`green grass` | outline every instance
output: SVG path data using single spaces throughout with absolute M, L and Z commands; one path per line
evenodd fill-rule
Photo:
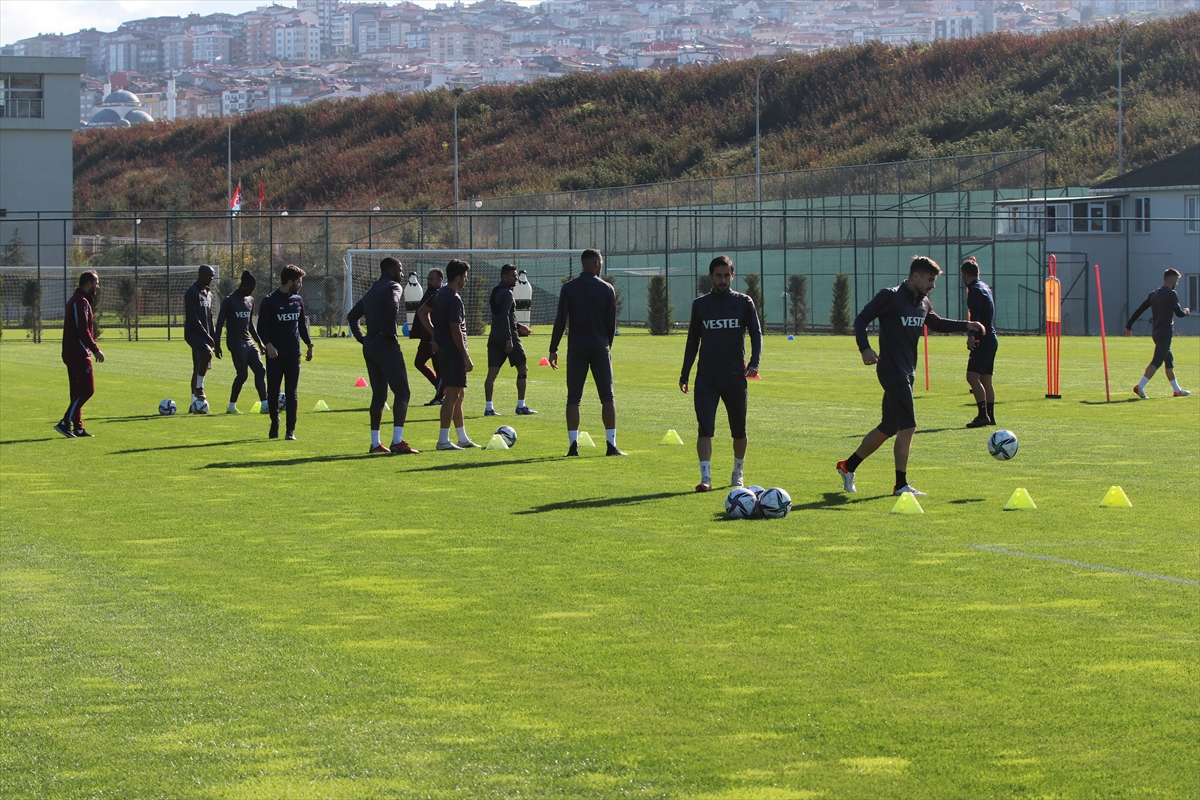
M 96 439 L 67 442 L 49 430 L 68 399 L 57 345 L 5 340 L 0 346 L 0 789 L 3 797 L 616 797 L 1198 797 L 1200 773 L 1197 679 L 1200 675 L 1200 395 L 1174 400 L 1160 375 L 1147 402 L 1125 402 L 1152 349 L 1147 338 L 1110 341 L 1114 402 L 1105 405 L 1099 340 L 1064 340 L 1063 401 L 1045 401 L 1042 340 L 1005 338 L 1000 349 L 997 420 L 1021 437 L 1018 458 L 1003 464 L 986 455 L 986 432 L 961 428 L 972 415 L 960 337 L 932 339 L 932 391 L 917 390 L 918 432 L 908 475 L 928 496 L 923 517 L 891 516 L 892 459 L 886 448 L 859 468 L 857 496 L 843 496 L 833 467 L 877 421 L 880 388 L 848 338 L 767 339 L 762 381 L 752 382 L 748 481 L 789 490 L 795 509 L 785 521 L 722 521 L 723 490 L 698 496 L 691 403 L 675 387 L 684 338 L 627 335 L 615 347 L 621 445 L 630 458 L 564 460 L 563 373 L 534 367 L 528 395 L 540 416 L 483 421 L 481 379 L 468 389 L 468 431 L 479 440 L 500 421 L 516 426 L 521 439 L 511 452 L 437 453 L 434 409 L 414 408 L 405 435 L 421 456 L 369 459 L 361 358 L 353 342 L 317 340 L 316 360 L 302 368 L 299 442 L 267 441 L 263 416 L 156 417 L 159 399 L 184 401 L 190 360 L 182 343 L 111 341 L 85 416 Z M 1200 390 L 1200 340 L 1182 337 L 1174 346 L 1182 383 Z M 208 384 L 216 408 L 222 407 L 232 367 L 219 361 Z M 1005 513 L 1001 508 L 1014 488 L 1027 487 L 1039 510 Z M 1112 484 L 1130 494 L 1133 510 L 1098 508 Z M 597 403 L 586 398 L 583 427 L 603 443 Z M 719 437 L 713 476 L 728 479 L 730 447 Z M 510 370 L 496 390 L 502 411 L 514 405 Z M 666 428 L 678 428 L 688 447 L 659 446 Z M 1068 560 L 1075 564 L 994 553 L 971 544 Z M 418 404 L 430 393 L 410 371 Z M 535 335 L 529 352 L 540 355 L 548 340 Z M 308 412 L 322 398 L 336 413 Z

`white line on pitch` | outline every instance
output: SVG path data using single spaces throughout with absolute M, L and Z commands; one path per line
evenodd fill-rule
M 1025 557 L 1070 565 L 1085 568 L 1146 578 L 1174 582 L 1194 586 L 1200 586 L 1200 582 L 1174 577 L 1141 572 L 1085 563 L 1073 560 L 1009 550 L 990 546 L 968 544 L 971 548 L 1009 555 Z

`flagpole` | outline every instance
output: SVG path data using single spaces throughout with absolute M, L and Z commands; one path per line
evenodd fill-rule
M 233 233 L 232 229 L 233 211 L 232 164 L 232 111 L 227 119 L 227 206 L 229 213 L 228 231 L 230 246 L 230 254 L 231 260 L 230 269 L 232 272 L 233 266 Z

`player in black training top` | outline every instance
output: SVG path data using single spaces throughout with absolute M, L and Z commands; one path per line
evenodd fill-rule
M 184 337 L 192 352 L 193 373 L 191 377 L 190 390 L 192 401 L 189 405 L 189 414 L 193 411 L 194 401 L 205 400 L 204 381 L 217 345 L 213 320 L 211 292 L 208 288 L 214 277 L 215 271 L 210 265 L 200 265 L 197 280 L 184 293 Z
M 908 483 L 906 474 L 907 462 L 916 426 L 912 387 L 914 380 L 918 342 L 926 325 L 935 332 L 972 332 L 981 337 L 988 333 L 980 322 L 939 318 L 933 310 L 928 295 L 935 287 L 941 268 L 933 259 L 918 255 L 911 261 L 909 277 L 897 287 L 882 289 L 864 308 L 854 322 L 857 342 L 864 365 L 876 365 L 877 377 L 884 390 L 881 423 L 865 436 L 857 450 L 847 459 L 837 463 L 836 468 L 843 480 L 845 492 L 855 492 L 854 474 L 859 464 L 891 437 L 896 436 L 894 451 L 896 481 L 893 494 L 924 495 Z M 871 349 L 866 330 L 868 325 L 878 318 L 880 351 L 878 355 Z
M 464 260 L 452 259 L 446 267 L 446 283 L 440 288 L 431 301 L 417 310 L 423 325 L 432 332 L 443 396 L 440 412 L 440 427 L 437 450 L 458 450 L 480 447 L 467 437 L 462 409 L 468 373 L 473 370 L 473 363 L 468 353 L 464 306 L 460 293 L 469 278 L 470 264 Z M 457 445 L 449 440 L 449 431 L 452 423 L 455 427 L 458 440 Z
M 995 313 L 995 302 L 991 288 L 979 278 L 980 270 L 976 258 L 970 257 L 960 265 L 961 278 L 967 289 L 967 304 L 970 319 L 981 323 L 988 332 L 982 336 L 967 336 L 969 354 L 966 377 L 977 405 L 978 412 L 976 417 L 966 424 L 966 428 L 977 428 L 996 424 L 994 414 L 995 395 L 993 384 L 994 363 L 998 345 L 998 339 L 994 325 Z
M 303 299 L 298 295 L 306 272 L 294 265 L 286 265 L 281 271 L 279 289 L 262 299 L 257 326 L 258 333 L 267 353 L 268 406 L 271 419 L 269 438 L 278 438 L 279 416 L 277 398 L 282 381 L 286 394 L 286 439 L 295 440 L 295 428 L 298 400 L 296 393 L 300 368 L 300 339 L 308 346 L 305 360 L 312 361 L 313 348 Z
M 222 328 L 226 326 L 227 336 L 226 342 L 236 371 L 226 414 L 241 414 L 236 405 L 241 390 L 251 370 L 254 375 L 255 386 L 260 402 L 260 413 L 268 413 L 267 393 L 264 367 L 260 355 L 262 344 L 253 323 L 254 291 L 257 279 L 248 271 L 244 271 L 238 288 L 224 299 L 218 312 L 214 337 L 216 343 L 215 354 L 219 359 L 222 354 L 220 341 Z
M 728 256 L 719 256 L 710 262 L 709 273 L 714 289 L 693 301 L 682 370 L 679 383 L 681 392 L 688 393 L 691 368 L 699 350 L 699 363 L 693 391 L 694 406 L 699 428 L 697 446 L 701 476 L 696 492 L 708 492 L 712 486 L 710 463 L 718 402 L 724 403 L 733 442 L 734 458 L 731 486 L 744 486 L 743 467 L 746 453 L 747 377 L 757 375 L 762 345 L 760 322 L 753 300 L 749 296 L 730 290 L 734 274 L 734 264 Z M 744 342 L 747 331 L 751 340 L 751 359 L 746 364 Z
M 488 373 L 484 384 L 486 405 L 485 416 L 500 416 L 495 410 L 492 402 L 495 379 L 506 361 L 516 368 L 518 373 L 516 381 L 518 399 L 515 411 L 516 415 L 530 415 L 538 413 L 527 406 L 525 400 L 527 381 L 527 357 L 519 337 L 530 334 L 529 328 L 517 324 L 513 288 L 517 282 L 518 269 L 515 264 L 504 264 L 501 270 L 500 281 L 490 294 L 491 323 L 487 345 L 488 359 Z
M 1161 365 L 1165 362 L 1166 375 L 1172 386 L 1174 397 L 1190 396 L 1190 392 L 1182 388 L 1176 379 L 1171 348 L 1175 316 L 1183 317 L 1190 315 L 1190 309 L 1181 308 L 1175 289 L 1182 274 L 1174 269 L 1167 269 L 1164 273 L 1164 284 L 1151 293 L 1130 317 L 1125 326 L 1125 336 L 1131 336 L 1133 325 L 1145 310 L 1151 309 L 1152 337 L 1155 347 L 1152 359 L 1143 376 L 1133 391 L 1141 399 L 1146 399 L 1145 387 Z
M 409 332 L 409 338 L 418 340 L 413 366 L 435 387 L 435 396 L 425 406 L 440 406 L 442 402 L 442 387 L 437 372 L 437 360 L 433 345 L 433 333 L 425 327 L 420 309 L 430 303 L 443 284 L 444 274 L 442 269 L 434 267 L 428 271 L 426 289 L 418 304 L 418 308 Z M 432 361 L 432 368 L 426 365 Z
M 372 284 L 347 315 L 350 330 L 362 347 L 372 393 L 369 411 L 371 441 L 370 454 L 417 454 L 403 439 L 403 432 L 410 395 L 406 369 L 397 336 L 397 327 L 404 321 L 406 313 L 402 287 L 403 269 L 398 259 L 386 257 L 380 261 L 380 278 Z M 381 445 L 380 426 L 389 386 L 393 392 L 393 435 L 390 448 Z M 367 330 L 365 336 L 358 321 L 366 316 Z
M 606 430 L 607 456 L 624 456 L 616 444 L 616 414 L 613 385 L 613 374 L 610 349 L 616 330 L 615 291 L 611 285 L 599 277 L 603 266 L 603 259 L 600 251 L 589 248 L 581 254 L 582 273 L 562 286 L 550 345 L 549 362 L 553 370 L 558 368 L 558 346 L 569 324 L 567 360 L 567 389 L 566 416 L 570 446 L 566 456 L 578 456 L 579 408 L 587 375 L 591 371 L 602 405 L 602 417 Z

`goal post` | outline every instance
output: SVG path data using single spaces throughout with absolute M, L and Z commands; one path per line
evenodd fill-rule
M 579 269 L 579 250 L 407 249 L 352 249 L 345 252 L 345 306 L 347 312 L 378 277 L 380 260 L 389 256 L 401 261 L 404 277 L 402 282 L 407 290 L 414 279 L 424 289 L 429 269 L 435 267 L 444 270 L 452 259 L 464 260 L 471 264 L 470 279 L 462 294 L 467 317 L 468 335 L 479 335 L 489 320 L 487 305 L 490 290 L 498 283 L 502 265 L 512 263 L 518 267 L 519 283 L 514 291 L 517 301 L 518 321 L 528 325 L 548 324 L 553 321 L 563 278 L 578 275 Z M 409 325 L 415 308 L 409 308 Z

